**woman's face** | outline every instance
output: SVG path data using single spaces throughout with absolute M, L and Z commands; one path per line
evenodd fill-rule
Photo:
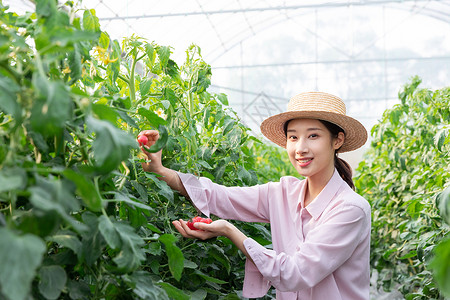
M 332 137 L 331 133 L 321 121 L 313 119 L 296 119 L 289 121 L 287 128 L 287 144 L 286 148 L 291 162 L 301 176 L 308 177 L 326 178 L 327 181 L 332 176 L 334 169 L 334 157 L 335 151 L 341 147 L 344 141 L 344 135 L 341 131 L 337 138 Z

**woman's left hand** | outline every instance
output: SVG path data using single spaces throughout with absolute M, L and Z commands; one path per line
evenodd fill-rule
M 183 237 L 188 238 L 194 238 L 204 240 L 219 236 L 227 236 L 227 232 L 229 231 L 231 225 L 228 221 L 224 220 L 218 220 L 208 224 L 200 222 L 196 222 L 193 226 L 200 230 L 193 230 L 188 227 L 186 221 L 180 219 L 172 222 L 175 227 L 180 233 Z

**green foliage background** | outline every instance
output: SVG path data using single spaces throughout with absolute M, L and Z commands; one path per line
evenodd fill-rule
M 226 185 L 252 185 L 277 179 L 285 175 L 296 175 L 283 150 L 268 145 L 249 135 L 248 130 L 228 106 L 227 95 L 208 93 L 212 69 L 201 57 L 200 49 L 194 45 L 186 49 L 186 61 L 180 65 L 171 59 L 171 48 L 133 36 L 123 40 L 122 44 L 102 32 L 94 10 L 80 10 L 70 2 L 59 8 L 55 0 L 37 0 L 36 11 L 21 15 L 10 12 L 0 3 L 0 298 L 9 299 L 122 299 L 239 299 L 243 277 L 243 257 L 236 247 L 223 237 L 205 242 L 181 239 L 170 224 L 173 219 L 194 217 L 196 212 L 183 197 L 174 192 L 154 174 L 143 172 L 135 135 L 143 129 L 159 129 L 162 135 L 163 163 L 173 169 L 207 177 Z M 442 298 L 432 279 L 431 269 L 443 293 L 448 293 L 449 267 L 448 238 L 449 206 L 448 173 L 449 133 L 449 90 L 435 91 L 417 90 L 418 81 L 414 80 L 400 95 L 402 104 L 385 113 L 382 121 L 372 131 L 373 143 L 365 162 L 358 168 L 357 187 L 373 205 L 372 264 L 380 273 L 380 283 L 387 289 L 398 283 L 408 299 Z M 240 229 L 264 245 L 270 245 L 270 233 L 266 225 L 237 223 Z
M 202 60 L 199 47 L 193 46 L 186 50 L 186 61 L 180 66 L 170 58 L 172 49 L 134 36 L 125 39 L 121 45 L 101 30 L 94 10 L 80 10 L 70 2 L 59 8 L 54 0 L 36 0 L 36 11 L 21 15 L 6 12 L 6 7 L 0 5 L 0 183 L 0 298 L 19 300 L 31 296 L 37 299 L 137 299 L 192 299 L 237 298 L 243 282 L 243 257 L 227 239 L 220 238 L 206 242 L 180 239 L 170 221 L 180 218 L 189 219 L 197 214 L 188 201 L 174 192 L 154 174 L 142 172 L 136 135 L 143 129 L 159 129 L 162 136 L 158 147 L 163 148 L 163 162 L 167 167 L 208 177 L 225 185 L 254 185 L 276 173 L 261 174 L 263 164 L 272 161 L 280 173 L 291 173 L 284 153 L 250 136 L 228 105 L 227 95 L 208 93 L 212 68 Z M 241 229 L 264 244 L 271 244 L 268 228 L 259 224 L 240 224 Z
M 355 184 L 358 190 L 372 205 L 371 263 L 374 270 L 379 271 L 378 285 L 386 290 L 399 289 L 406 299 L 443 299 L 444 295 L 450 297 L 450 241 L 449 237 L 450 211 L 450 88 L 434 91 L 418 88 L 421 81 L 418 77 L 414 77 L 411 82 L 405 85 L 399 95 L 401 103 L 386 111 L 379 123 L 372 128 L 372 142 L 364 160 L 360 163 Z M 436 281 L 442 292 L 436 287 Z

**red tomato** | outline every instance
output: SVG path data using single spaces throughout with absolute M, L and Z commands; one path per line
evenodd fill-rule
M 143 135 L 142 135 L 138 137 L 137 140 L 141 146 L 147 145 L 148 141 L 148 140 L 147 136 Z
M 209 218 L 203 218 L 199 216 L 192 218 L 192 221 L 188 221 L 187 224 L 188 227 L 192 230 L 199 230 L 198 228 L 194 227 L 194 223 L 198 222 L 207 223 L 205 224 L 209 224 L 213 221 Z

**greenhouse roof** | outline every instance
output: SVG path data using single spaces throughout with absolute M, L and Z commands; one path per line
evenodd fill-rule
M 450 1 L 389 0 L 330 1 L 304 0 L 276 1 L 272 0 L 260 1 L 226 0 L 218 1 L 196 0 L 172 0 L 168 1 L 142 0 L 85 0 L 78 5 L 83 8 L 95 9 L 103 30 L 109 33 L 111 37 L 119 40 L 133 34 L 172 48 L 174 60 L 179 64 L 183 63 L 186 48 L 193 44 L 200 46 L 204 60 L 211 65 L 213 73 L 211 91 L 228 94 L 231 107 L 237 112 L 245 123 L 257 133 L 259 122 L 268 115 L 284 110 L 290 97 L 302 91 L 319 90 L 333 93 L 343 98 L 347 106 L 348 114 L 359 119 L 369 130 L 381 116 L 384 110 L 398 102 L 397 93 L 412 76 L 419 75 L 423 80 L 422 87 L 435 89 L 450 85 Z M 27 0 L 5 1 L 15 11 L 31 9 L 33 5 Z

